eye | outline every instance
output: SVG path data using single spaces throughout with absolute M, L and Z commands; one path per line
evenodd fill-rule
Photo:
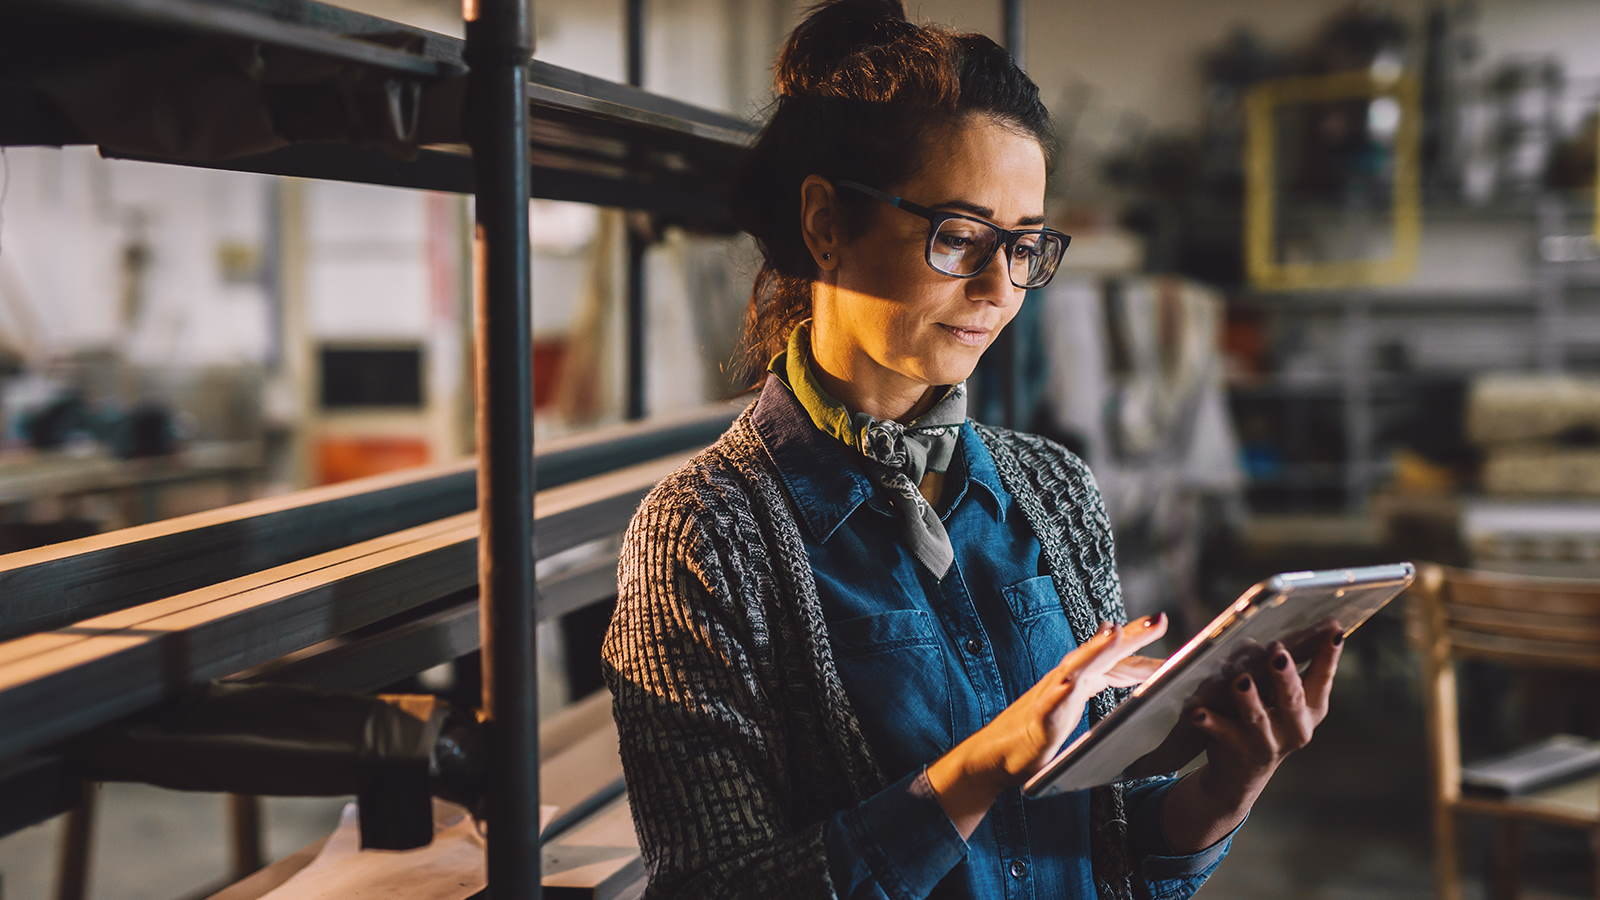
M 941 226 L 936 236 L 936 240 L 939 246 L 951 250 L 964 250 L 983 240 L 986 236 L 978 229 L 969 225 L 960 224 L 955 220 L 950 220 Z
M 1031 259 L 1043 258 L 1048 252 L 1047 245 L 1042 235 L 1032 234 L 1018 238 L 1013 251 L 1013 255 Z

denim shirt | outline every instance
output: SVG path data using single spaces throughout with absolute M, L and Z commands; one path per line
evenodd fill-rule
M 819 452 L 832 438 L 816 428 L 794 395 L 770 378 L 755 414 L 801 521 L 837 667 L 874 756 L 892 784 L 864 804 L 835 816 L 824 826 L 830 869 L 839 896 L 928 896 L 944 898 L 1092 898 L 1096 896 L 1091 870 L 1088 791 L 1025 800 L 1018 789 L 1007 790 L 965 842 L 927 786 L 925 767 L 997 715 L 1077 646 L 1060 600 L 1042 560 L 1039 542 L 1003 485 L 986 448 L 968 419 L 935 507 L 952 539 L 956 561 L 941 581 L 918 564 L 900 540 L 888 499 L 875 490 L 863 467 L 816 465 L 839 455 Z M 1233 834 L 1194 854 L 1174 855 L 1161 837 L 1161 800 L 1176 781 L 1168 779 L 1128 791 L 1129 825 L 1145 893 L 1152 898 L 1186 898 L 1193 894 L 1227 854 Z M 883 887 L 884 871 L 895 872 L 893 891 Z M 1088 727 L 1080 720 L 1074 738 Z

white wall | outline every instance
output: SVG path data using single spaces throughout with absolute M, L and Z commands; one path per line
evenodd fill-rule
M 9 180 L 0 228 L 0 304 L 7 309 L 0 326 L 46 358 L 60 358 L 78 351 L 115 345 L 135 364 L 151 367 L 262 362 L 267 349 L 267 299 L 260 285 L 225 281 L 219 252 L 226 244 L 261 246 L 265 237 L 268 178 L 258 176 L 101 159 L 92 148 L 17 148 L 4 151 Z M 149 248 L 149 264 L 139 286 L 142 307 L 130 322 L 122 321 L 123 249 L 139 235 Z

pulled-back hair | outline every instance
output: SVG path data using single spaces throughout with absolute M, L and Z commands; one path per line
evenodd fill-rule
M 811 286 L 818 273 L 801 233 L 799 186 L 808 175 L 851 179 L 884 188 L 903 183 L 921 168 L 927 140 L 972 114 L 984 114 L 1039 141 L 1049 169 L 1058 151 L 1051 123 L 1037 88 L 1006 51 L 988 37 L 909 23 L 900 0 L 830 0 L 814 5 L 788 38 L 775 65 L 776 99 L 764 127 L 747 156 L 733 187 L 732 204 L 735 221 L 755 238 L 763 256 L 745 318 L 732 376 L 745 387 L 758 386 L 770 357 L 781 349 L 790 329 L 810 314 Z M 871 223 L 870 199 L 839 191 L 844 235 L 854 239 Z

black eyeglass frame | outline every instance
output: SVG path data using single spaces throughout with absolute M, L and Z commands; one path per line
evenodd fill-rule
M 992 251 L 973 272 L 966 274 L 950 273 L 933 264 L 932 257 L 933 244 L 941 225 L 949 219 L 962 219 L 986 226 L 998 235 L 997 247 L 1005 247 L 1008 278 L 1015 287 L 1025 290 L 1038 289 L 1050 284 L 1071 242 L 1071 236 L 1052 228 L 1043 227 L 1009 230 L 972 215 L 926 207 L 858 182 L 842 179 L 835 182 L 838 186 L 850 188 L 925 219 L 929 222 L 928 236 L 925 245 L 925 261 L 933 270 L 949 277 L 965 279 L 976 277 L 983 273 L 995 256 Z M 1036 285 L 1018 284 L 1012 275 L 1012 255 L 1016 241 L 1027 235 L 1047 235 L 1056 237 L 1061 243 L 1061 252 L 1045 280 Z

